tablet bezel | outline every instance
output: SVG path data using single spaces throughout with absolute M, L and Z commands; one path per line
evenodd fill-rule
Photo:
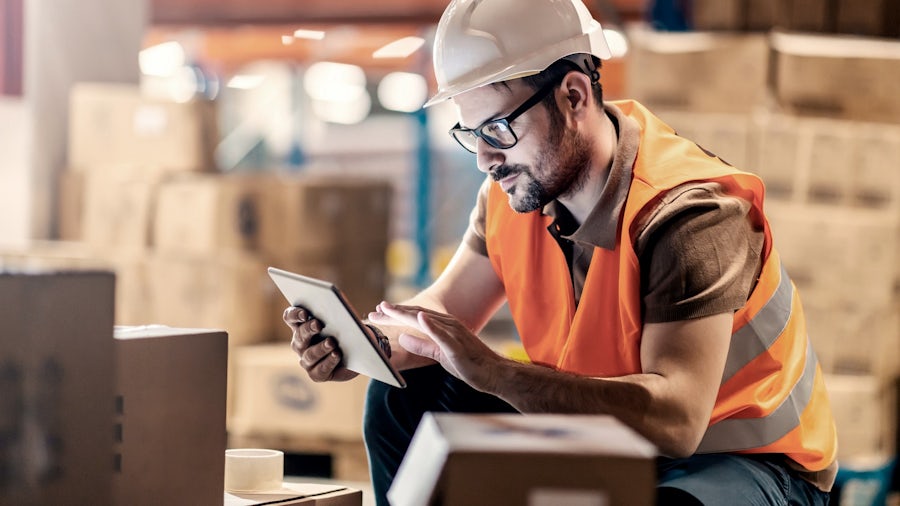
M 302 306 L 311 312 L 314 318 L 325 324 L 322 334 L 336 339 L 343 356 L 342 365 L 348 369 L 399 388 L 405 388 L 406 382 L 375 341 L 370 338 L 358 316 L 347 298 L 337 286 L 331 282 L 287 271 L 274 267 L 268 267 L 268 273 L 291 306 Z

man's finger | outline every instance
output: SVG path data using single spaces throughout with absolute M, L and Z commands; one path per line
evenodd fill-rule
M 440 352 L 440 348 L 433 342 L 405 333 L 401 333 L 398 338 L 398 342 L 402 348 L 413 354 L 429 358 L 439 363 Z
M 290 306 L 285 309 L 283 313 L 283 319 L 285 323 L 292 327 L 307 322 L 312 316 L 309 311 L 302 307 Z

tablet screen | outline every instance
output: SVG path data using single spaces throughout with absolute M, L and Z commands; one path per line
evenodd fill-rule
M 406 386 L 404 380 L 375 342 L 370 338 L 349 302 L 335 285 L 327 281 L 309 277 L 275 268 L 269 266 L 268 273 L 285 297 L 290 305 L 303 307 L 309 310 L 315 318 L 325 324 L 322 335 L 331 336 L 337 341 L 343 355 L 343 365 L 348 369 L 394 386 L 402 388 Z

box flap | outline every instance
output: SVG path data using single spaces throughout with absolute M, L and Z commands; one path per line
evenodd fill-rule
M 117 339 L 132 339 L 162 337 L 170 337 L 184 335 L 192 335 L 226 332 L 221 329 L 187 328 L 170 327 L 163 325 L 153 324 L 151 325 L 129 326 L 114 326 L 114 337 Z

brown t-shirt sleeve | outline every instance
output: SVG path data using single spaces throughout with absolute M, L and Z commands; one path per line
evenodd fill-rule
M 741 308 L 748 298 L 761 269 L 764 234 L 762 230 L 754 228 L 749 219 L 750 203 L 743 199 L 725 194 L 718 183 L 692 183 L 670 190 L 645 217 L 636 242 L 636 250 L 642 270 L 642 287 L 645 321 L 649 323 L 676 321 L 712 315 Z
M 485 236 L 486 210 L 487 198 L 492 180 L 487 176 L 479 189 L 475 206 L 471 212 L 468 227 L 464 235 L 463 240 L 472 250 L 488 257 Z

